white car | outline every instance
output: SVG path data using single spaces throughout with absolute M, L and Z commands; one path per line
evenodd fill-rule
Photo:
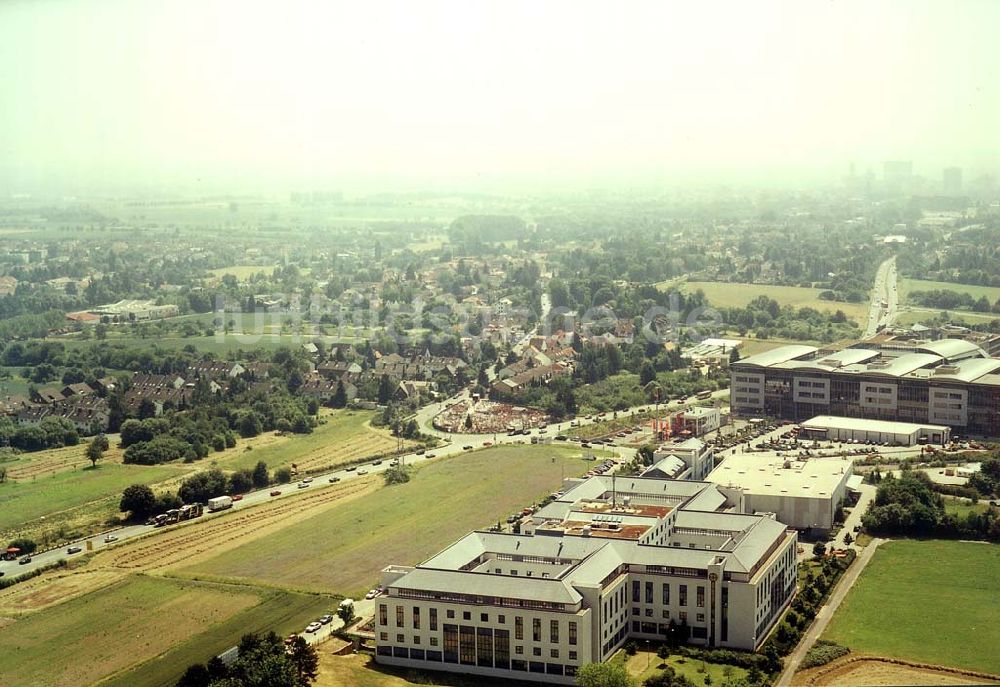
M 300 482 L 297 486 L 299 489 L 303 489 L 309 487 L 309 483 L 302 481 L 304 482 Z
M 311 623 L 306 627 L 306 632 L 312 633 L 318 631 L 322 627 L 321 623 L 315 621 Z
M 116 535 L 110 534 L 104 538 L 104 542 L 109 543 L 113 542 L 118 541 L 118 537 Z
M 366 469 L 359 469 L 358 471 L 357 469 L 357 474 L 361 475 L 365 475 L 368 474 L 368 470 Z
M 377 596 L 378 592 L 377 590 L 371 590 L 365 595 L 365 599 L 368 600 L 374 599 Z

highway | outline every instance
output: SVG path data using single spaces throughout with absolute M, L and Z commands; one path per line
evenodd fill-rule
M 867 339 L 876 335 L 880 329 L 890 326 L 894 321 L 898 313 L 898 280 L 896 266 L 896 258 L 892 257 L 882 262 L 878 268 L 872 293 L 868 317 L 862 338 Z
M 126 526 L 103 532 L 32 555 L 30 563 L 22 564 L 18 561 L 0 561 L 0 571 L 7 577 L 15 577 L 58 562 L 61 558 L 69 560 L 141 537 L 168 530 L 179 525 L 169 525 L 159 528 L 144 524 Z M 493 445 L 530 443 L 530 437 L 524 435 L 510 436 L 503 434 L 451 434 L 432 429 L 431 418 L 446 406 L 467 398 L 469 392 L 466 390 L 446 401 L 425 406 L 416 415 L 422 431 L 447 442 L 440 446 L 428 449 L 421 454 L 413 452 L 400 456 L 403 465 L 411 465 Z M 308 481 L 300 489 L 300 482 L 272 486 L 247 493 L 229 509 L 217 512 L 207 512 L 192 523 L 219 517 L 225 517 L 228 513 L 279 499 L 294 498 L 298 495 L 329 487 L 332 479 L 338 482 L 356 479 L 367 474 L 378 474 L 388 469 L 392 459 L 387 458 L 347 468 L 337 468 L 318 474 L 303 476 Z M 591 419 L 578 418 L 548 425 L 544 433 L 533 429 L 531 434 L 548 440 L 574 429 L 570 422 L 583 426 L 612 418 L 615 413 L 608 412 L 603 419 L 595 416 Z M 648 421 L 655 406 L 651 404 L 617 412 L 618 418 L 634 416 L 637 425 Z M 610 451 L 625 461 L 633 459 L 637 449 L 628 446 L 606 445 L 595 445 L 595 449 Z M 660 405 L 661 411 L 675 412 L 684 405 L 680 400 Z M 68 555 L 68 548 L 79 546 L 83 551 Z M 717 397 L 726 394 L 729 390 L 721 390 L 713 393 Z M 579 445 L 568 442 L 555 442 L 555 445 Z M 281 491 L 279 496 L 271 496 L 271 491 Z

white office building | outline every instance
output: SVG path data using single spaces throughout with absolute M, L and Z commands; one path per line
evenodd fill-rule
M 473 532 L 416 567 L 389 566 L 381 576 L 386 595 L 377 598 L 375 616 L 376 660 L 387 665 L 571 685 L 581 665 L 608 660 L 629 638 L 657 640 L 678 632 L 695 644 L 743 649 L 759 648 L 791 599 L 796 586 L 796 534 L 771 517 L 742 514 L 742 495 L 735 491 L 731 500 L 722 488 L 707 483 L 644 478 L 600 476 L 577 482 L 561 497 L 534 514 L 521 534 Z

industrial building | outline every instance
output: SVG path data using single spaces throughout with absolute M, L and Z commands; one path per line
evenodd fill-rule
M 389 566 L 381 574 L 386 596 L 378 596 L 374 622 L 377 663 L 492 677 L 571 685 L 581 665 L 608 660 L 628 639 L 657 640 L 677 631 L 697 645 L 753 650 L 760 646 L 793 596 L 797 578 L 796 533 L 771 517 L 744 514 L 743 493 L 702 482 L 599 476 L 575 483 L 566 493 L 531 516 L 519 534 L 473 532 L 416 567 Z
M 942 425 L 928 425 L 867 419 L 824 416 L 818 416 L 801 423 L 802 436 L 806 438 L 835 441 L 886 444 L 902 446 L 912 446 L 920 443 L 943 444 L 950 442 L 950 428 Z
M 774 514 L 780 522 L 800 530 L 827 531 L 833 527 L 835 509 L 847 499 L 853 473 L 853 461 L 841 458 L 812 458 L 801 460 L 770 455 L 748 454 L 732 454 L 708 475 L 707 480 L 727 489 L 740 490 L 744 496 L 744 507 L 749 512 Z
M 714 449 L 699 439 L 694 437 L 678 439 L 661 444 L 653 454 L 653 464 L 641 476 L 665 479 L 696 480 L 702 480 L 714 469 Z
M 908 346 L 903 350 L 856 347 L 830 351 L 804 345 L 788 345 L 748 357 L 730 364 L 732 413 L 747 416 L 768 416 L 799 421 L 819 416 L 861 418 L 926 425 L 944 425 L 957 433 L 1000 437 L 1000 359 L 990 358 L 977 344 L 959 339 L 943 339 Z

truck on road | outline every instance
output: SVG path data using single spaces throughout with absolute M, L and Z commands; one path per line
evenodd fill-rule
M 233 499 L 229 496 L 220 496 L 209 499 L 207 505 L 209 511 L 212 512 L 218 511 L 230 508 L 233 506 Z

